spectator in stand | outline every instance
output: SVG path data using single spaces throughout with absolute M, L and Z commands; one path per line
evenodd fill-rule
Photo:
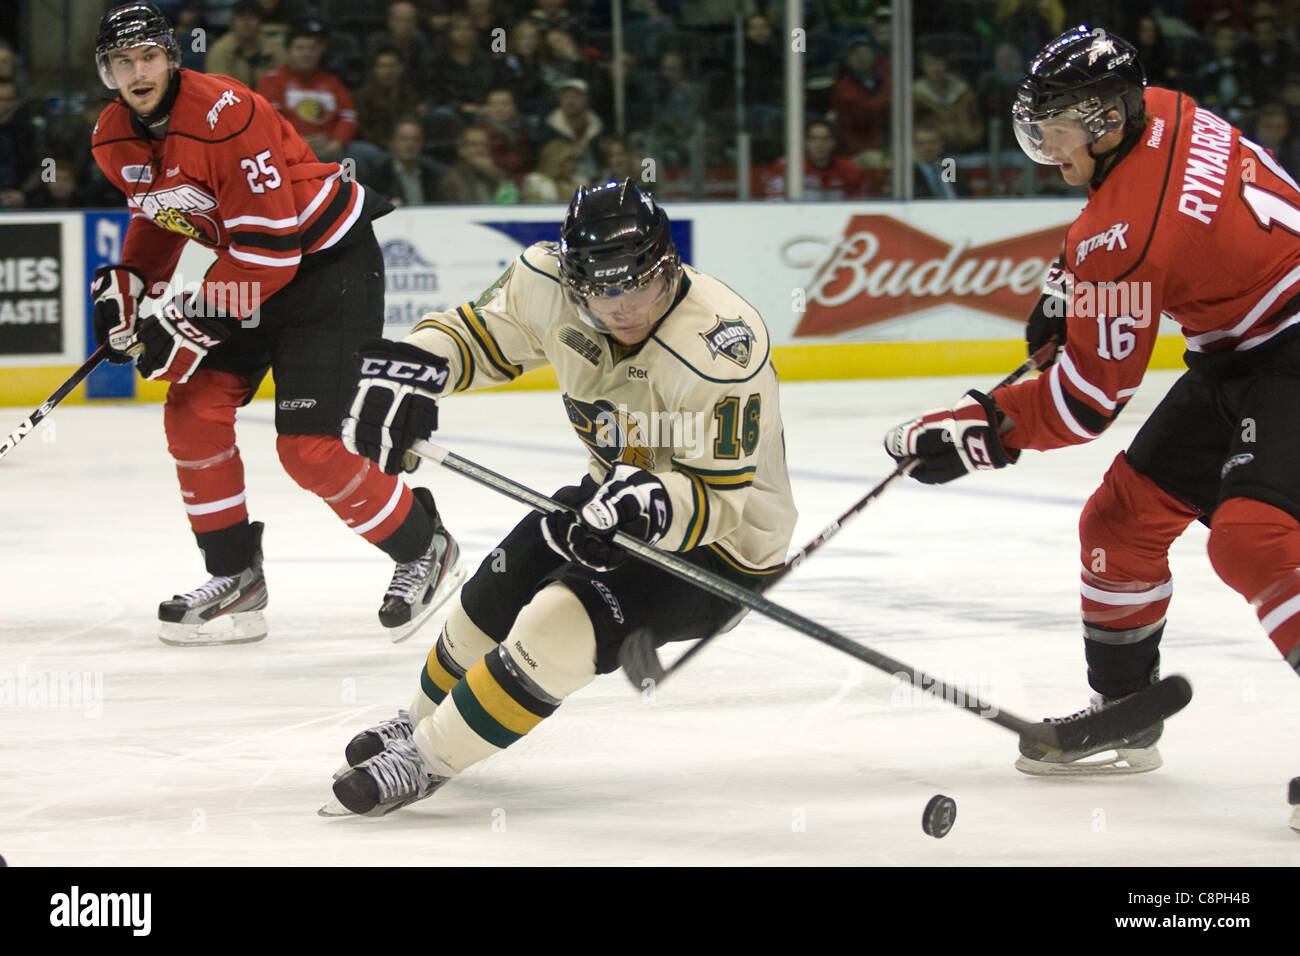
M 688 79 L 683 55 L 674 49 L 661 53 L 658 72 L 650 103 L 651 122 L 649 131 L 655 144 L 655 152 L 671 165 L 686 165 L 690 159 L 689 148 L 696 120 L 702 115 L 704 93 L 698 85 Z
M 13 80 L 0 80 L 0 206 L 11 208 L 22 207 L 25 203 L 23 188 L 29 175 L 39 167 L 44 151 L 40 130 L 20 102 L 18 88 Z
M 566 30 L 576 28 L 577 21 L 569 9 L 569 5 L 566 0 L 536 0 L 535 4 L 530 17 L 544 33 L 552 28 Z
M 189 0 L 180 5 L 173 18 L 173 34 L 179 49 L 182 67 L 200 72 L 209 71 L 206 66 L 207 53 L 206 32 L 203 28 L 202 13 L 196 0 Z
M 80 207 L 77 168 L 73 159 L 65 156 L 54 156 L 48 174 L 45 168 L 38 168 L 29 176 L 24 191 L 24 207 L 32 209 L 70 209 Z
M 947 58 L 936 50 L 921 53 L 920 61 L 922 76 L 914 82 L 915 125 L 930 122 L 937 128 L 944 143 L 958 153 L 975 149 L 982 143 L 984 136 L 981 114 L 974 92 L 966 81 L 949 71 Z
M 487 37 L 480 37 L 475 31 L 469 17 L 459 13 L 452 15 L 442 50 L 436 60 L 432 77 L 432 101 L 437 109 L 453 109 L 463 122 L 472 123 L 489 90 L 495 86 L 495 62 L 485 53 Z
M 435 202 L 439 199 L 441 174 L 437 164 L 423 156 L 424 138 L 422 124 L 418 118 L 410 116 L 396 120 L 389 146 L 389 160 L 380 166 L 364 183 L 387 195 L 394 205 L 421 205 Z
M 502 81 L 508 84 L 514 94 L 518 109 L 523 115 L 540 119 L 551 106 L 553 95 L 543 71 L 542 44 L 542 34 L 538 26 L 530 20 L 523 20 L 517 24 L 508 36 L 506 54 L 498 66 Z
M 1004 40 L 995 47 L 993 67 L 982 75 L 978 82 L 978 98 L 984 115 L 989 118 L 989 150 L 1014 151 L 1015 163 L 1019 165 L 1022 154 L 1017 145 L 1011 119 L 1011 106 L 1015 101 L 1016 91 L 1024 74 L 1024 59 L 1015 44 Z
M 820 120 L 813 120 L 805 128 L 804 151 L 803 199 L 809 201 L 847 200 L 864 198 L 864 171 L 847 157 L 836 155 L 836 135 L 830 123 Z M 787 166 L 785 158 L 779 158 L 762 175 L 760 187 L 754 191 L 755 196 L 768 199 L 779 199 L 786 195 Z
M 1213 52 L 1212 58 L 1198 69 L 1193 84 L 1193 96 L 1199 104 L 1239 127 L 1244 126 L 1251 88 L 1244 74 L 1245 66 L 1238 55 L 1239 33 L 1225 18 L 1211 28 L 1210 36 Z
M 543 147 L 552 139 L 561 138 L 577 146 L 579 150 L 578 175 L 583 182 L 592 182 L 598 170 L 598 160 L 595 154 L 594 144 L 603 131 L 602 120 L 589 107 L 587 83 L 580 79 L 570 79 L 562 82 L 558 92 L 559 106 L 548 115 L 538 135 Z
M 932 123 L 918 123 L 913 130 L 913 150 L 914 164 L 913 183 L 914 199 L 955 199 L 969 195 L 969 186 L 964 177 L 958 175 L 956 159 L 946 153 L 941 133 Z
M 417 95 L 404 81 L 404 67 L 402 58 L 395 50 L 382 48 L 374 54 L 370 77 L 358 92 L 355 99 L 358 127 L 356 137 L 346 152 L 357 163 L 357 177 L 366 183 L 379 166 L 388 162 L 387 145 L 392 138 L 397 120 L 408 115 L 418 115 L 422 109 Z
M 416 93 L 407 82 L 404 62 L 398 51 L 390 48 L 381 48 L 372 55 L 370 76 L 355 97 L 359 128 L 357 138 L 373 144 L 385 144 L 391 138 L 397 119 L 409 115 L 418 115 L 421 111 L 421 103 Z
M 625 179 L 629 179 L 647 194 L 652 194 L 655 183 L 646 179 L 648 168 L 643 166 L 632 153 L 626 138 L 616 135 L 609 135 L 600 139 L 598 148 L 601 160 L 601 168 L 592 185 L 613 181 L 620 182 Z
M 870 39 L 861 35 L 851 40 L 842 60 L 839 76 L 831 90 L 831 104 L 837 128 L 849 153 L 855 156 L 864 152 L 884 150 L 889 146 L 891 86 L 886 64 L 883 72 Z
M 555 203 L 566 202 L 571 199 L 578 186 L 585 184 L 577 176 L 579 150 L 575 145 L 562 139 L 553 139 L 542 149 L 537 169 L 524 177 L 522 189 L 522 201 L 526 203 Z
M 750 129 L 757 135 L 767 137 L 780 134 L 784 113 L 784 52 L 774 37 L 770 19 L 763 13 L 754 13 L 746 19 L 746 35 L 744 49 L 745 102 Z
M 1134 35 L 1134 44 L 1138 50 L 1140 60 L 1146 73 L 1149 85 L 1179 89 L 1178 71 L 1166 40 L 1155 15 L 1145 14 L 1137 18 Z
M 439 201 L 444 203 L 467 204 L 500 203 L 509 204 L 518 203 L 518 186 L 492 162 L 488 144 L 488 136 L 481 128 L 470 126 L 461 131 L 457 139 L 457 162 L 444 174 L 439 190 Z
M 0 38 L 0 82 L 7 81 L 13 82 L 19 90 L 21 95 L 25 90 L 25 84 L 19 70 L 17 56 L 12 46 L 8 40 Z
M 572 29 L 556 27 L 544 31 L 543 75 L 552 89 L 557 89 L 565 80 L 580 79 L 586 83 L 589 97 L 588 105 L 601 115 L 606 115 L 612 104 L 612 90 L 608 75 L 589 54 L 595 51 L 584 51 Z
M 280 42 L 261 36 L 262 12 L 257 0 L 240 0 L 233 8 L 230 29 L 207 51 L 206 72 L 230 76 L 255 89 L 262 76 L 270 69 L 283 65 L 286 53 Z
M 434 71 L 435 56 L 432 47 L 424 33 L 418 29 L 418 13 L 416 4 L 407 0 L 394 0 L 387 8 L 386 30 L 374 33 L 368 39 L 366 50 L 368 58 L 373 62 L 375 56 L 381 49 L 393 50 L 401 57 L 408 85 L 423 94 Z
M 1293 175 L 1300 173 L 1300 154 L 1297 150 L 1297 142 L 1291 133 L 1289 117 L 1286 107 L 1279 103 L 1267 103 L 1260 108 L 1252 140 L 1268 149 L 1281 166 Z
M 1247 87 L 1252 102 L 1256 105 L 1279 99 L 1286 71 L 1295 61 L 1293 48 L 1280 34 L 1276 17 L 1272 13 L 1254 17 L 1251 27 L 1251 36 L 1243 46 L 1241 53 Z
M 297 131 L 321 160 L 338 161 L 354 137 L 357 129 L 357 118 L 351 94 L 338 78 L 320 65 L 326 45 L 325 27 L 317 21 L 301 21 L 290 32 L 286 63 L 265 73 L 256 89 Z
M 315 18 L 318 13 L 315 5 L 304 0 L 256 0 L 263 11 L 262 33 L 269 38 L 279 40 L 287 47 L 294 25 L 300 22 Z
M 470 19 L 475 32 L 481 36 L 490 36 L 494 30 L 506 30 L 507 24 L 504 18 L 497 9 L 494 0 L 465 0 L 465 14 Z
M 524 177 L 533 167 L 534 150 L 528 124 L 518 111 L 513 94 L 508 87 L 499 87 L 489 92 L 476 125 L 488 135 L 490 154 L 494 163 L 517 183 L 522 183 Z

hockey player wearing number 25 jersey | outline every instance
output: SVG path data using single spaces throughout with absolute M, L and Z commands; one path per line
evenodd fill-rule
M 383 814 L 427 795 L 448 778 L 519 739 L 598 674 L 617 670 L 619 645 L 633 632 L 648 628 L 660 643 L 703 636 L 726 626 L 736 607 L 639 560 L 628 560 L 608 538 L 619 529 L 750 588 L 782 566 L 796 516 L 786 470 L 782 424 L 766 329 L 758 313 L 722 282 L 681 263 L 665 212 L 628 180 L 578 190 L 561 230 L 561 242 L 531 245 L 478 300 L 446 313 L 426 315 L 404 342 L 375 341 L 363 348 L 361 381 L 343 430 L 344 442 L 394 472 L 406 467 L 404 452 L 436 426 L 438 397 L 511 380 L 525 371 L 549 365 L 555 370 L 568 420 L 590 453 L 587 477 L 553 495 L 582 514 L 528 515 L 495 549 L 466 584 L 420 674 L 412 709 L 356 737 L 345 751 L 351 770 L 335 781 L 334 792 L 348 811 Z
M 1208 553 L 1217 574 L 1251 603 L 1269 637 L 1288 664 L 1300 671 L 1300 345 L 1300 187 L 1268 152 L 1186 96 L 1146 85 L 1135 49 L 1118 37 L 1080 26 L 1051 42 L 1032 63 L 1013 112 L 1020 143 L 1033 160 L 1059 166 L 1067 183 L 1091 185 L 1088 204 L 1067 233 L 1065 249 L 1027 329 L 1031 353 L 1055 335 L 1064 347 L 1046 375 L 984 395 L 972 391 L 960 404 L 897 427 L 885 439 L 896 460 L 922 459 L 912 476 L 931 482 L 1012 463 L 1023 449 L 1044 450 L 1093 440 L 1117 417 L 1144 377 L 1163 312 L 1179 324 L 1185 339 L 1188 369 L 1145 422 L 1129 448 L 1117 457 L 1081 516 L 1082 609 L 1089 680 L 1102 706 L 1153 681 L 1172 585 L 1167 550 L 1194 519 L 1210 525 Z M 1023 753 L 1017 767 L 1029 773 L 1147 770 L 1158 767 L 1159 724 L 1132 740 L 1106 742 L 1117 756 L 1094 767 L 1077 762 L 1088 754 Z M 935 443 L 945 427 L 955 440 Z
M 101 78 L 121 96 L 103 111 L 93 133 L 93 155 L 106 176 L 124 193 L 132 213 L 119 264 L 98 269 L 93 283 L 95 336 L 114 362 L 134 361 L 145 379 L 169 382 L 163 422 L 189 520 L 212 580 L 159 606 L 162 640 L 173 645 L 256 641 L 266 634 L 260 522 L 250 524 L 235 429 L 236 409 L 248 401 L 269 369 L 277 390 L 277 450 L 283 466 L 299 485 L 319 496 L 357 533 L 389 555 L 398 565 L 379 616 L 396 640 L 426 619 L 455 564 L 457 547 L 440 525 L 430 497 L 414 495 L 404 482 L 348 452 L 339 440 L 339 423 L 355 382 L 355 347 L 381 331 L 383 322 L 383 261 L 369 221 L 392 207 L 344 176 L 339 164 L 320 162 L 294 130 L 259 96 L 232 78 L 182 70 L 170 25 L 152 3 L 131 3 L 108 12 L 101 22 L 96 54 Z M 165 290 L 187 241 L 199 242 L 217 255 L 196 292 L 167 301 L 156 316 L 140 315 L 141 299 Z

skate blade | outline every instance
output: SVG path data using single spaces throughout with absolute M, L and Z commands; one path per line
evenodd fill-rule
M 261 610 L 254 610 L 225 615 L 199 625 L 165 622 L 160 622 L 159 640 L 170 646 L 203 646 L 250 643 L 262 640 L 269 633 Z
M 463 561 L 458 560 L 456 565 L 447 573 L 436 587 L 432 598 L 427 606 L 412 620 L 395 628 L 389 629 L 391 642 L 395 644 L 404 641 L 422 627 L 432 615 L 456 593 L 468 574 Z
M 1105 756 L 1105 751 L 1098 759 L 1067 762 L 1055 762 L 1036 760 L 1021 755 L 1015 763 L 1015 768 L 1025 774 L 1036 776 L 1093 776 L 1150 772 L 1162 766 L 1162 759 L 1157 749 L 1153 747 L 1137 749 L 1119 749 L 1112 752 L 1114 756 Z
M 335 797 L 331 796 L 329 802 L 319 808 L 316 815 L 328 818 L 358 816 L 341 804 Z

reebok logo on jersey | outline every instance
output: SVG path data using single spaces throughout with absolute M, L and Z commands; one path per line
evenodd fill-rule
M 1166 123 L 1163 118 L 1157 117 L 1152 120 L 1151 128 L 1151 132 L 1145 144 L 1148 148 L 1159 148 L 1164 132 Z
M 1131 224 L 1127 223 L 1115 223 L 1103 232 L 1083 240 L 1078 243 L 1076 250 L 1076 266 L 1082 263 L 1090 253 L 1104 246 L 1109 251 L 1113 251 L 1117 246 L 1121 249 L 1127 249 L 1125 237 Z
M 213 104 L 207 114 L 207 120 L 210 126 L 210 130 L 214 130 L 220 114 L 226 106 L 241 102 L 239 98 L 235 96 L 232 89 L 227 89 L 221 95 Z

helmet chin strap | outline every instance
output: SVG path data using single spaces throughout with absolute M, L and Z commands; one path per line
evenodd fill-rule
M 1117 145 L 1108 150 L 1098 153 L 1093 152 L 1093 144 L 1088 144 L 1088 154 L 1095 162 L 1094 173 L 1089 183 L 1090 189 L 1097 189 L 1114 167 L 1138 142 L 1146 123 L 1130 125 Z
M 154 139 L 161 139 L 165 136 L 170 115 L 179 91 L 179 69 L 173 69 L 168 87 L 157 108 L 147 115 L 133 114 L 147 136 Z

